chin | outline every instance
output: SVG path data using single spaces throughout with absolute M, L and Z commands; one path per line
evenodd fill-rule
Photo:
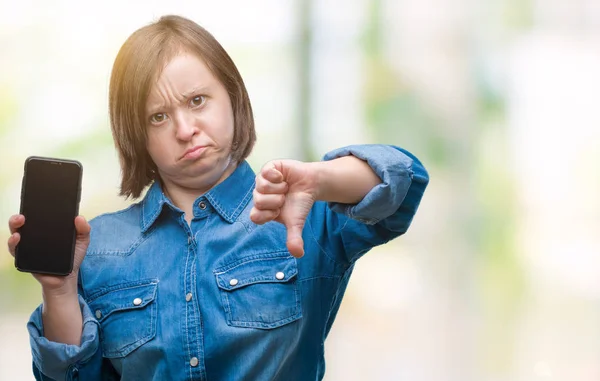
M 227 170 L 229 167 L 228 163 L 223 163 L 222 161 L 218 161 L 203 159 L 205 160 L 198 160 L 194 162 L 189 165 L 185 172 L 189 175 L 195 177 L 201 176 L 214 177 L 220 178 Z
M 216 176 L 219 178 L 232 166 L 236 164 L 231 160 L 231 156 L 225 157 L 214 157 L 217 155 L 204 155 L 196 159 L 183 163 L 179 163 L 173 170 L 181 173 L 181 175 L 194 177 L 203 176 L 211 177 Z

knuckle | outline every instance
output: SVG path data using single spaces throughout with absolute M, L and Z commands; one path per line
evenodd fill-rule
M 253 218 L 253 221 L 257 223 L 262 223 L 266 220 L 265 219 L 264 213 L 256 213 Z
M 265 191 L 266 190 L 266 186 L 265 179 L 261 177 L 256 181 L 256 185 L 255 190 L 261 191 Z
M 269 189 L 271 193 L 280 193 L 281 186 L 279 185 L 281 184 L 275 184 L 271 183 L 270 185 L 270 189 Z
M 263 209 L 264 207 L 264 202 L 265 204 L 264 198 L 259 196 L 260 197 L 255 197 L 254 202 L 254 207 L 257 209 Z
M 278 184 L 278 191 L 281 193 L 287 193 L 288 188 L 288 184 L 285 182 L 281 182 L 283 183 Z
M 272 162 L 268 162 L 262 167 L 261 172 L 261 176 L 262 176 L 266 175 L 273 166 Z

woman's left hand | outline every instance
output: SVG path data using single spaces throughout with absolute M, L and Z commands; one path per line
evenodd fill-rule
M 287 228 L 287 246 L 290 253 L 295 257 L 299 258 L 304 255 L 302 233 L 306 219 L 317 197 L 318 189 L 318 181 L 317 166 L 299 161 L 291 160 L 280 160 L 267 163 L 256 177 L 256 186 L 253 194 L 254 205 L 250 215 L 251 220 L 257 224 L 263 224 L 270 221 L 276 221 L 282 223 Z

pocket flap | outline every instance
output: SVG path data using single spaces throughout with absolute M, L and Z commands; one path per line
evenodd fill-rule
M 296 259 L 288 254 L 284 256 L 255 258 L 241 263 L 235 263 L 215 271 L 218 285 L 221 289 L 228 291 L 234 290 L 251 284 L 260 283 L 270 283 L 287 282 L 296 276 L 298 272 L 297 267 Z
M 156 296 L 157 285 L 158 281 L 148 281 L 143 283 L 137 282 L 133 283 L 123 284 L 104 290 L 99 294 L 93 296 L 88 303 L 92 311 L 100 322 L 114 312 L 126 310 L 142 308 L 154 300 Z

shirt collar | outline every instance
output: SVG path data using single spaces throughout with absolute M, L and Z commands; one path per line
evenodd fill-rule
M 252 197 L 255 181 L 255 174 L 247 161 L 243 161 L 237 167 L 231 175 L 198 199 L 205 198 L 219 215 L 229 223 L 233 223 L 244 209 Z M 164 194 L 158 182 L 154 182 L 149 189 L 142 202 L 142 211 L 141 226 L 142 232 L 146 232 L 154 223 L 160 214 L 165 204 L 172 205 L 168 199 Z

